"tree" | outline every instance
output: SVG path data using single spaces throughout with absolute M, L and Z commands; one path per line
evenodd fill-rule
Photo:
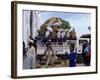
M 89 25 L 88 28 L 89 32 L 91 29 L 91 27 Z
M 60 19 L 62 23 L 62 26 L 61 24 L 60 28 L 65 29 L 70 29 L 70 27 L 71 27 L 69 22 L 68 21 L 64 21 L 66 20 L 60 18 Z

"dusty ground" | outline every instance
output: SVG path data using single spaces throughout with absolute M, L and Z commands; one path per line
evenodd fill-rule
M 46 68 L 53 68 L 56 67 L 54 68 L 61 67 L 69 67 L 69 60 L 61 60 L 57 59 L 52 66 L 50 63 Z M 41 60 L 41 61 L 37 63 L 37 68 L 45 68 L 46 61 L 45 60 Z M 76 66 L 78 67 L 81 66 L 85 66 L 83 63 L 79 64 L 77 62 Z

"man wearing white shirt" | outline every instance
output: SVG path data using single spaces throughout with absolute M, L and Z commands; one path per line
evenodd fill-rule
M 32 69 L 36 68 L 36 58 L 35 49 L 33 45 L 33 40 L 30 40 L 28 46 L 29 44 L 29 48 L 26 54 L 26 56 L 24 56 L 23 63 L 23 69 Z

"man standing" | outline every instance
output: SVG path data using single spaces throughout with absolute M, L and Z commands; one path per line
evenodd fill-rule
M 69 61 L 70 62 L 69 66 L 71 67 L 75 67 L 76 65 L 76 54 L 77 54 L 75 50 L 74 52 L 74 48 L 71 44 L 70 48 Z
M 26 54 L 26 55 L 23 60 L 23 69 L 32 69 L 36 68 L 36 59 L 35 48 L 33 46 L 33 40 L 30 40 L 28 44 L 29 48 Z
M 83 47 L 83 60 L 85 65 L 88 66 L 90 65 L 90 59 L 91 55 L 90 57 L 91 51 L 91 49 L 89 43 L 88 42 L 84 44 Z

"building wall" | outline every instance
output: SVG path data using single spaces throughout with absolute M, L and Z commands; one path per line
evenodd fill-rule
M 22 39 L 25 43 L 26 47 L 27 46 L 30 33 L 30 11 L 23 11 L 23 17 L 22 30 L 23 30 L 22 33 Z

